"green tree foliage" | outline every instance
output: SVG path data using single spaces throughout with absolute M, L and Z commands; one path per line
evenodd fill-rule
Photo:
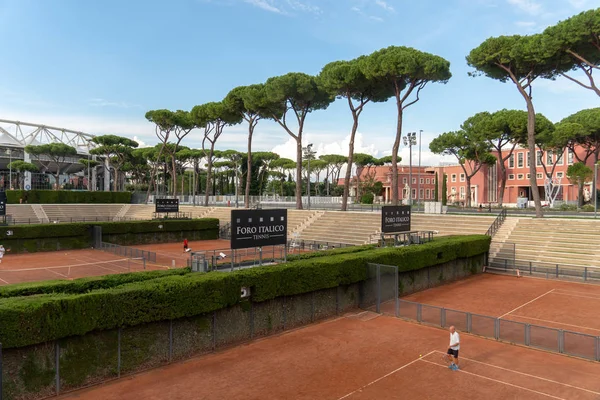
M 328 154 L 319 156 L 319 159 L 325 161 L 327 164 L 327 181 L 326 192 L 329 197 L 330 193 L 330 180 L 334 185 L 334 189 L 338 184 L 339 180 L 339 176 L 341 172 L 341 168 L 347 163 L 347 157 L 342 155 L 332 154 Z
M 277 110 L 278 104 L 270 103 L 263 84 L 238 87 L 229 92 L 224 101 L 227 105 L 241 115 L 244 120 L 248 123 L 248 127 L 246 169 L 252 176 L 252 141 L 255 128 L 260 119 L 269 118 L 271 110 Z M 245 199 L 244 208 L 250 208 L 249 202 L 251 185 L 251 180 L 247 178 L 245 188 Z
M 585 88 L 593 91 L 600 97 L 600 90 L 593 77 L 593 72 L 600 69 L 600 8 L 583 12 L 547 28 L 543 33 L 546 47 L 553 52 L 556 60 L 555 66 L 557 73 Z M 587 84 L 581 79 L 568 73 L 573 71 L 582 72 L 587 80 Z
M 198 128 L 204 129 L 204 133 L 202 143 L 202 147 L 208 160 L 207 165 L 207 189 L 211 188 L 212 183 L 211 180 L 213 158 L 215 151 L 215 145 L 218 139 L 221 135 L 225 126 L 239 124 L 242 120 L 242 115 L 233 108 L 229 102 L 212 102 L 196 106 L 191 110 L 191 115 L 195 125 Z M 209 196 L 210 190 L 206 190 L 205 195 L 204 205 L 208 207 Z M 207 151 L 206 147 L 206 141 L 211 145 Z
M 362 189 L 360 182 L 361 178 L 365 168 L 367 168 L 365 179 L 372 178 L 370 172 L 371 167 L 384 164 L 380 160 L 368 154 L 362 153 L 355 153 L 354 156 L 354 162 L 356 166 L 356 199 L 359 200 L 361 199 Z
M 417 102 L 420 98 L 420 94 L 427 84 L 431 82 L 445 83 L 451 78 L 450 63 L 441 57 L 411 48 L 391 46 L 375 52 L 368 56 L 361 59 L 361 69 L 366 78 L 385 82 L 392 91 L 396 100 L 397 110 L 397 121 L 396 134 L 392 149 L 392 205 L 398 205 L 398 179 L 397 156 L 401 139 L 404 110 Z
M 527 132 L 527 144 L 530 154 L 530 181 L 537 217 L 542 217 L 541 200 L 537 185 L 535 162 L 536 147 L 535 130 L 536 117 L 532 97 L 532 84 L 536 78 L 553 78 L 556 73 L 554 69 L 555 62 L 554 55 L 545 47 L 542 35 L 522 36 L 514 35 L 494 37 L 488 39 L 471 51 L 467 58 L 468 64 L 479 72 L 469 74 L 473 76 L 482 74 L 490 78 L 504 82 L 512 82 L 526 102 L 528 115 Z
M 444 173 L 443 175 L 442 190 L 442 205 L 445 206 L 447 205 L 447 174 Z
M 348 165 L 344 182 L 344 190 L 342 202 L 342 211 L 346 211 L 349 193 L 351 175 L 351 171 L 353 163 L 355 137 L 359 124 L 359 118 L 366 104 L 370 102 L 384 102 L 394 95 L 394 92 L 389 84 L 385 80 L 379 79 L 373 77 L 367 78 L 362 69 L 363 62 L 360 61 L 365 56 L 349 61 L 338 61 L 327 64 L 322 70 L 320 74 L 320 78 L 325 88 L 335 97 L 346 99 L 352 115 L 353 121 L 349 142 L 349 149 L 347 163 Z
M 177 159 L 177 155 L 181 141 L 196 127 L 190 113 L 186 111 L 178 110 L 176 112 L 172 113 L 174 124 L 173 132 L 175 136 L 175 142 L 173 146 L 165 146 L 165 151 L 169 154 L 171 161 L 172 193 L 175 197 L 177 194 L 177 170 L 176 165 Z
M 438 172 L 435 172 L 435 176 L 434 183 L 435 181 L 434 194 L 434 201 L 437 202 L 439 201 L 439 179 Z
M 23 181 L 25 172 L 38 172 L 39 168 L 35 165 L 31 163 L 20 160 L 16 160 L 11 162 L 7 165 L 8 168 L 14 170 L 17 174 L 17 180 L 19 184 L 19 189 L 23 190 Z M 11 184 L 12 186 L 12 181 Z
M 155 133 L 160 142 L 159 150 L 154 160 L 161 160 L 165 147 L 169 140 L 172 133 L 176 127 L 176 121 L 172 111 L 164 109 L 160 109 L 158 110 L 153 110 L 149 111 L 145 114 L 145 118 L 150 122 L 155 123 Z M 151 175 L 151 181 L 147 191 L 146 202 L 148 201 L 151 189 L 155 189 L 155 181 L 158 180 L 158 172 L 159 164 L 158 162 L 154 164 L 154 169 Z
M 285 196 L 284 188 L 286 181 L 287 172 L 295 168 L 296 164 L 293 160 L 286 158 L 280 158 L 273 160 L 270 164 L 271 168 L 277 172 L 278 172 L 280 193 L 281 196 Z
M 573 152 L 578 161 L 586 163 L 591 156 L 594 156 L 594 162 L 598 162 L 600 154 L 600 108 L 587 109 L 582 110 L 563 119 L 557 127 L 557 135 L 564 141 L 566 146 Z M 578 147 L 584 150 L 583 156 L 574 150 Z
M 114 174 L 113 191 L 120 191 L 119 180 L 119 172 L 122 166 L 125 164 L 133 149 L 138 147 L 139 144 L 133 140 L 115 135 L 104 135 L 95 137 L 91 140 L 98 146 L 90 150 L 90 154 L 102 156 L 114 170 Z
M 492 165 L 496 162 L 496 158 L 490 154 L 488 145 L 476 140 L 465 131 L 456 131 L 444 133 L 433 140 L 430 144 L 430 149 L 434 154 L 451 155 L 456 157 L 466 177 L 466 206 L 471 207 L 471 178 L 485 165 Z
M 32 156 L 43 166 L 46 171 L 49 170 L 52 163 L 55 165 L 55 178 L 56 180 L 55 189 L 58 190 L 60 186 L 60 174 L 64 164 L 68 158 L 72 158 L 77 156 L 77 151 L 74 147 L 61 143 L 50 143 L 52 144 L 34 145 L 27 145 L 23 150 Z M 43 160 L 44 157 L 50 160 L 50 161 Z
M 276 121 L 296 142 L 296 209 L 302 209 L 302 144 L 305 120 L 309 113 L 318 110 L 324 110 L 333 102 L 334 98 L 322 85 L 318 78 L 302 73 L 289 73 L 282 76 L 274 77 L 267 80 L 265 87 L 269 104 L 273 105 L 270 111 L 270 118 Z M 287 119 L 288 114 L 292 114 L 296 118 L 297 128 L 295 134 Z
M 567 177 L 571 183 L 578 185 L 578 204 L 580 208 L 583 204 L 584 199 L 583 192 L 584 184 L 589 181 L 593 178 L 593 169 L 592 169 L 581 162 L 579 162 L 569 166 L 567 170 Z

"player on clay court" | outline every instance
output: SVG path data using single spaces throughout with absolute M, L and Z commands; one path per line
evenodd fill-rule
M 0 262 L 1 264 L 4 255 L 7 250 L 2 246 L 4 245 L 0 245 Z
M 452 370 L 459 370 L 458 363 L 459 363 L 458 359 L 458 355 L 460 347 L 460 340 L 459 335 L 456 331 L 454 326 L 449 327 L 450 335 L 450 342 L 447 353 L 446 358 L 450 363 L 449 368 Z
M 188 242 L 187 237 L 185 240 L 184 238 L 183 247 L 184 252 L 187 252 L 188 250 Z

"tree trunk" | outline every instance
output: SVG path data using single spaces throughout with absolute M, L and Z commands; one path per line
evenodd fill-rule
M 535 206 L 536 214 L 536 218 L 542 218 L 543 216 L 539 191 L 537 186 L 536 163 L 536 154 L 535 131 L 535 111 L 531 100 L 528 95 L 526 97 L 528 116 L 528 122 L 527 126 L 528 136 L 527 140 L 529 152 L 530 172 L 530 185 Z
M 302 141 L 301 143 L 302 136 L 302 132 L 300 127 L 299 132 L 297 139 L 297 149 L 296 172 L 296 185 L 295 189 L 296 201 L 296 209 L 301 210 L 303 209 L 302 198 Z
M 402 131 L 402 125 L 403 113 L 402 104 L 400 100 L 400 93 L 398 90 L 396 94 L 398 116 L 397 114 L 397 126 L 396 135 L 392 150 L 392 158 L 391 162 L 392 172 L 392 183 L 391 187 L 392 195 L 392 205 L 397 206 L 398 204 L 398 172 L 397 157 L 401 139 Z M 409 193 L 409 198 L 412 198 L 412 193 Z
M 174 152 L 171 159 L 172 177 L 173 184 L 172 187 L 172 192 L 173 196 L 177 196 L 177 180 L 176 163 L 175 154 Z
M 115 192 L 119 191 L 118 183 L 119 171 L 117 167 L 114 167 L 114 176 L 115 174 L 113 185 L 113 189 Z
M 470 208 L 471 206 L 471 176 L 467 175 L 465 171 L 465 174 L 466 182 L 467 186 L 465 204 L 466 204 L 466 208 Z
M 244 207 L 249 209 L 250 205 L 250 194 L 251 182 L 249 178 L 251 176 L 252 166 L 252 151 L 251 147 L 252 143 L 252 138 L 254 129 L 252 123 L 250 123 L 249 127 L 248 144 L 247 142 L 248 147 L 247 162 L 247 177 L 246 181 L 245 190 Z
M 347 206 L 348 202 L 351 174 L 353 159 L 354 147 L 355 135 L 358 128 L 358 116 L 355 110 L 351 110 L 353 118 L 353 124 L 350 138 L 349 143 L 349 151 L 348 156 L 347 169 L 345 175 L 344 187 L 342 203 L 341 211 L 347 211 Z
M 209 197 L 212 187 L 211 182 L 212 184 L 212 159 L 214 151 L 214 141 L 211 145 L 209 156 L 207 164 L 207 175 L 206 182 L 205 199 L 204 203 L 207 208 L 209 204 Z
M 500 181 L 499 196 L 498 200 L 498 204 L 502 209 L 503 203 L 503 198 L 505 190 L 506 182 L 506 167 L 504 161 L 502 157 L 501 151 L 498 151 L 498 159 L 500 167 L 501 172 Z
M 580 208 L 582 207 L 584 202 L 584 198 L 583 194 L 584 184 L 583 180 L 580 179 L 578 183 L 578 207 Z

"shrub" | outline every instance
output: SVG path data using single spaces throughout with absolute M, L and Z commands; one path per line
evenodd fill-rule
M 395 248 L 374 249 L 360 252 L 334 255 L 330 257 L 316 257 L 293 261 L 285 264 L 246 269 L 230 273 L 199 273 L 167 276 L 74 294 L 63 287 L 61 293 L 31 295 L 24 297 L 10 297 L 0 299 L 0 341 L 7 348 L 25 346 L 75 335 L 82 335 L 95 330 L 102 330 L 199 315 L 231 306 L 240 302 L 240 286 L 251 287 L 253 301 L 260 302 L 283 296 L 295 295 L 359 282 L 367 279 L 367 262 L 398 265 L 400 271 L 411 271 L 461 258 L 483 254 L 489 251 L 490 238 L 486 236 L 442 237 L 424 245 Z
M 374 194 L 369 192 L 362 195 L 361 200 L 361 204 L 373 204 L 374 198 Z
M 104 204 L 109 203 L 131 203 L 131 192 L 114 192 L 92 191 L 45 190 L 10 190 L 5 193 L 7 193 L 7 200 L 8 204 L 19 204 L 21 198 L 26 199 L 27 203 L 32 204 L 53 204 L 57 203 L 61 204 L 72 203 L 100 203 Z

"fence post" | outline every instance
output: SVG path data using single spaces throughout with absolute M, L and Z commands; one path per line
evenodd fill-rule
M 529 272 L 531 276 L 532 274 L 532 263 L 533 262 L 529 261 Z
M 376 305 L 376 313 L 380 313 L 381 293 L 381 281 L 380 270 L 380 266 L 381 265 L 377 264 L 376 271 L 377 292 Z
M 2 400 L 3 396 L 3 358 L 2 345 L 0 342 L 0 400 Z
M 60 393 L 60 367 L 59 363 L 60 359 L 60 345 L 58 341 L 56 341 L 55 344 L 55 361 L 56 373 L 55 377 L 56 381 L 56 394 L 59 395 Z
M 584 282 L 587 281 L 587 267 L 584 267 Z
M 173 320 L 170 320 L 169 329 L 169 364 L 172 360 L 173 352 Z
M 396 317 L 399 317 L 399 281 L 398 283 L 399 277 L 399 273 L 397 265 L 395 268 L 395 313 Z
M 507 263 L 508 259 L 504 259 L 504 263 L 505 271 L 507 270 Z
M 120 378 L 121 374 L 121 328 L 118 328 L 118 336 L 117 363 L 117 368 L 118 378 Z
M 499 340 L 500 332 L 500 319 L 498 318 L 495 319 L 494 328 L 495 328 L 494 331 L 495 339 L 498 340 Z
M 560 277 L 559 276 L 559 264 L 556 264 L 556 278 Z

